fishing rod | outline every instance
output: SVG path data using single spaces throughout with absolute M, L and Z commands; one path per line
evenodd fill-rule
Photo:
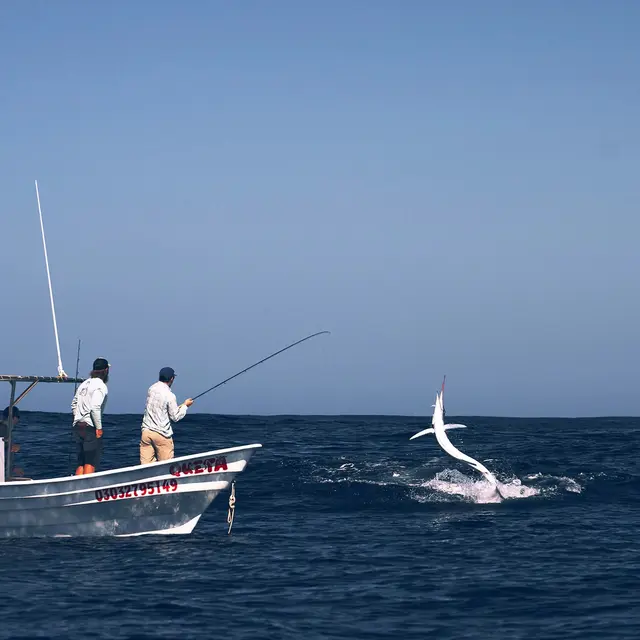
M 78 342 L 77 355 L 76 369 L 75 376 L 76 381 L 74 385 L 74 396 L 76 392 L 78 384 L 77 381 L 79 373 L 79 369 L 80 351 L 81 340 L 79 338 Z
M 194 400 L 217 388 L 264 362 L 289 349 L 305 341 L 322 334 L 329 334 L 329 331 L 321 331 L 308 336 L 291 344 L 284 348 L 272 354 L 226 379 L 192 398 Z

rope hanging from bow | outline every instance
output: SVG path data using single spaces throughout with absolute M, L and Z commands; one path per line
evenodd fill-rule
M 236 498 L 235 495 L 235 481 L 232 482 L 230 497 L 229 498 L 229 508 L 228 512 L 227 521 L 229 525 L 228 534 L 230 534 L 234 519 Z

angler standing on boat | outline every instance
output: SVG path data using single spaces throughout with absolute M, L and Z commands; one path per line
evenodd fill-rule
M 90 377 L 79 386 L 72 402 L 73 418 L 73 432 L 76 443 L 77 457 L 77 466 L 75 475 L 89 474 L 95 472 L 101 458 L 103 443 L 102 413 L 106 404 L 108 391 L 107 386 L 110 365 L 105 358 L 97 358 L 94 362 Z
M 159 373 L 159 380 L 148 389 L 145 411 L 142 421 L 140 447 L 140 464 L 149 464 L 154 462 L 172 459 L 174 454 L 173 432 L 171 422 L 177 422 L 184 418 L 188 407 L 194 403 L 191 397 L 179 406 L 175 394 L 170 390 L 175 378 L 175 371 L 170 367 L 163 367 Z

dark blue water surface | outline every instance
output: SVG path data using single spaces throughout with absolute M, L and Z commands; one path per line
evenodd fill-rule
M 428 425 L 429 419 L 390 417 L 248 417 L 193 415 L 176 426 L 176 455 L 257 442 L 264 444 L 238 479 L 235 526 L 229 537 L 226 524 L 228 493 L 221 493 L 190 536 L 148 536 L 119 539 L 16 539 L 0 541 L 0 638 L 254 638 L 366 638 L 635 639 L 640 638 L 640 473 L 638 455 L 640 419 L 564 419 L 448 418 L 469 428 L 449 431 L 449 438 L 465 452 L 485 462 L 515 496 L 523 487 L 536 494 L 492 504 L 479 474 L 444 454 L 432 435 L 409 442 L 409 436 Z M 26 412 L 15 436 L 24 449 L 15 460 L 33 478 L 65 475 L 71 470 L 68 416 Z M 107 416 L 104 469 L 137 463 L 140 416 Z

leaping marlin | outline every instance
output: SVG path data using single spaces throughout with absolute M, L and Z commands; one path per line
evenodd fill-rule
M 445 432 L 447 429 L 462 428 L 466 428 L 466 426 L 461 424 L 444 424 L 444 407 L 443 398 L 446 375 L 443 381 L 441 390 L 437 393 L 432 420 L 432 427 L 423 430 L 413 435 L 410 439 L 411 440 L 427 434 L 434 433 L 438 442 L 442 449 L 454 458 L 466 462 L 472 467 L 481 473 L 485 478 L 494 488 L 500 497 L 503 497 L 498 487 L 497 479 L 485 466 L 476 460 L 458 450 L 449 440 Z

